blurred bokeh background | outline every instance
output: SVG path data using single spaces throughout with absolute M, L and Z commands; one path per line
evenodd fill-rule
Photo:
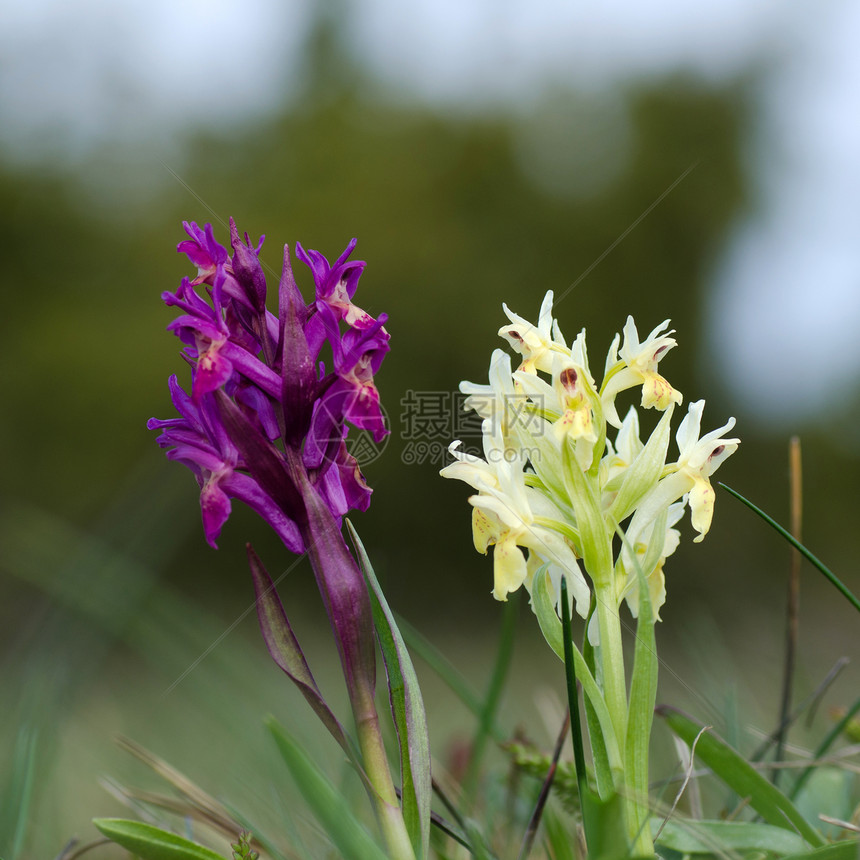
M 670 317 L 680 343 L 663 368 L 688 401 L 705 397 L 707 430 L 736 415 L 743 445 L 719 475 L 785 523 L 788 519 L 787 439 L 802 436 L 805 473 L 804 539 L 855 588 L 860 434 L 860 264 L 857 205 L 860 196 L 860 7 L 847 0 L 789 6 L 771 0 L 581 4 L 550 0 L 450 0 L 209 3 L 154 0 L 36 0 L 0 8 L 0 238 L 3 260 L 0 571 L 0 772 L 8 794 L 28 785 L 27 832 L 13 830 L 14 804 L 0 811 L 3 856 L 54 856 L 70 836 L 92 837 L 88 817 L 120 810 L 96 781 L 101 772 L 140 776 L 111 743 L 113 733 L 131 734 L 224 795 L 241 795 L 268 809 L 268 747 L 258 719 L 268 710 L 303 721 L 303 705 L 268 663 L 255 629 L 243 544 L 250 539 L 274 572 L 294 563 L 247 511 L 236 509 L 215 553 L 203 544 L 195 484 L 186 470 L 166 464 L 144 422 L 171 414 L 165 379 L 182 368 L 160 296 L 190 270 L 174 250 L 184 220 L 211 221 L 223 242 L 229 215 L 254 237 L 266 233 L 265 259 L 275 271 L 283 243 L 300 241 L 334 259 L 353 235 L 367 264 L 358 304 L 388 315 L 393 348 L 377 380 L 394 431 L 383 453 L 364 469 L 376 492 L 371 510 L 355 519 L 394 606 L 448 655 L 478 688 L 484 687 L 501 608 L 489 597 L 493 564 L 472 549 L 466 487 L 438 479 L 446 432 L 406 437 L 402 402 L 412 392 L 453 392 L 461 378 L 484 382 L 503 303 L 534 320 L 546 289 L 556 290 L 556 316 L 568 338 L 587 325 L 594 365 L 630 313 L 645 331 Z M 776 722 L 788 553 L 783 543 L 724 493 L 707 541 L 692 547 L 690 530 L 668 569 L 661 698 L 680 704 L 737 700 L 768 729 Z M 810 691 L 839 656 L 856 657 L 856 616 L 837 594 L 808 569 L 804 574 L 798 695 Z M 524 606 L 507 721 L 538 721 L 539 684 L 556 685 L 558 671 Z M 282 585 L 282 595 L 323 677 L 332 656 L 308 571 L 299 564 Z M 436 705 L 430 717 L 440 752 L 471 720 L 421 666 Z

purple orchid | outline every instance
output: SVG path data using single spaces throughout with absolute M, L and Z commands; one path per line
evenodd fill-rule
M 162 299 L 182 312 L 168 327 L 184 344 L 183 356 L 193 370 L 190 396 L 171 378 L 171 396 L 180 418 L 148 421 L 148 428 L 161 430 L 158 441 L 170 457 L 190 467 L 200 486 L 204 534 L 212 547 L 229 515 L 231 498 L 245 502 L 267 520 L 292 552 L 306 550 L 306 504 L 295 506 L 296 483 L 305 484 L 284 466 L 287 459 L 304 467 L 308 482 L 340 527 L 342 516 L 350 510 L 367 510 L 371 492 L 346 444 L 349 426 L 369 431 L 377 442 L 387 433 L 373 377 L 389 348 L 385 314 L 376 320 L 351 302 L 366 263 L 348 259 L 356 244 L 353 239 L 332 267 L 321 253 L 298 248 L 298 256 L 310 267 L 315 285 L 315 299 L 306 305 L 295 283 L 287 247 L 279 289 L 279 316 L 266 309 L 266 280 L 259 256 L 265 236 L 255 246 L 246 233 L 242 241 L 232 218 L 230 224 L 232 254 L 216 241 L 211 225 L 183 224 L 188 237 L 177 248 L 198 269 L 195 279 L 184 278 L 175 293 L 164 292 Z M 244 441 L 232 438 L 224 399 L 233 404 L 269 449 L 250 458 L 242 453 Z M 281 502 L 273 485 L 285 482 L 294 484 Z M 331 355 L 328 373 L 320 355 L 328 343 Z
M 195 279 L 184 278 L 175 293 L 163 292 L 162 299 L 181 313 L 168 327 L 184 344 L 182 355 L 192 372 L 190 395 L 171 377 L 170 394 L 179 416 L 165 420 L 151 419 L 146 426 L 160 431 L 158 442 L 170 458 L 186 465 L 198 481 L 205 538 L 213 548 L 231 511 L 231 500 L 238 498 L 263 517 L 291 551 L 308 555 L 338 648 L 358 737 L 356 746 L 323 700 L 264 566 L 248 544 L 261 630 L 271 656 L 296 685 L 363 776 L 391 857 L 415 860 L 415 846 L 426 856 L 430 810 L 429 744 L 417 684 L 399 706 L 402 684 L 390 688 L 392 712 L 403 716 L 397 730 L 409 739 L 409 756 L 401 759 L 411 824 L 408 828 L 389 768 L 375 704 L 376 665 L 374 613 L 365 576 L 343 540 L 341 525 L 346 512 L 368 508 L 371 491 L 346 443 L 350 427 L 371 433 L 377 442 L 387 434 L 374 377 L 390 346 L 384 313 L 377 320 L 352 302 L 365 262 L 349 260 L 355 239 L 332 266 L 322 254 L 297 247 L 299 258 L 310 267 L 315 285 L 314 301 L 306 304 L 297 286 L 285 245 L 276 316 L 266 308 L 267 281 L 259 257 L 264 237 L 255 245 L 246 233 L 242 240 L 231 218 L 231 253 L 216 241 L 211 225 L 183 224 L 188 237 L 177 246 L 197 270 Z M 394 668 L 387 656 L 386 669 L 400 673 L 408 656 L 402 648 Z M 420 783 L 410 775 L 417 762 L 422 767 Z M 375 606 L 383 605 L 376 585 Z

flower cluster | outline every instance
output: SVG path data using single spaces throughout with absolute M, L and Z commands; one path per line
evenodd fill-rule
M 348 425 L 368 431 L 379 441 L 387 433 L 373 379 L 389 347 L 384 314 L 375 319 L 352 302 L 365 262 L 348 260 L 356 244 L 354 239 L 332 266 L 322 254 L 296 245 L 297 255 L 311 270 L 315 286 L 315 299 L 306 305 L 295 282 L 286 245 L 279 286 L 277 315 L 266 309 L 267 283 L 259 255 L 265 236 L 255 246 L 246 234 L 242 240 L 231 218 L 231 253 L 215 240 L 212 227 L 183 223 L 188 238 L 177 246 L 197 270 L 195 278 L 184 278 L 176 292 L 161 295 L 166 304 L 182 311 L 169 327 L 185 345 L 183 356 L 193 370 L 190 394 L 182 389 L 174 375 L 169 381 L 171 397 L 180 417 L 163 420 L 151 419 L 146 426 L 162 431 L 157 442 L 171 458 L 191 468 L 201 488 L 200 500 L 205 537 L 213 548 L 231 509 L 231 499 L 239 499 L 263 516 L 290 549 L 298 553 L 306 549 L 302 526 L 306 513 L 303 495 L 311 485 L 337 521 L 350 509 L 366 510 L 371 492 L 346 444 Z M 327 344 L 331 365 L 327 370 L 321 352 Z
M 482 418 L 484 459 L 459 451 L 460 442 L 454 442 L 449 449 L 456 461 L 441 470 L 442 476 L 463 480 L 478 492 L 471 497 L 474 545 L 482 554 L 494 545 L 494 596 L 501 601 L 522 585 L 531 590 L 537 570 L 546 570 L 556 590 L 565 573 L 579 615 L 588 616 L 592 587 L 612 596 L 617 607 L 625 599 L 634 616 L 638 615 L 640 574 L 645 577 L 655 615 L 665 600 L 663 564 L 679 544 L 678 522 L 687 506 L 699 542 L 710 528 L 715 494 L 708 477 L 738 447 L 739 439 L 721 437 L 734 426 L 734 418 L 719 429 L 699 437 L 704 401 L 692 402 L 676 433 L 678 458 L 667 463 L 671 416 L 683 398 L 658 371 L 658 363 L 676 344 L 666 320 L 641 341 L 632 317 L 612 342 L 599 388 L 590 370 L 584 329 L 569 347 L 552 315 L 553 293 L 548 292 L 535 326 L 503 306 L 510 323 L 498 332 L 522 358 L 518 368 L 513 371 L 510 356 L 500 349 L 492 354 L 488 385 L 461 382 L 467 409 L 474 409 Z M 638 412 L 632 406 L 622 421 L 616 410 L 616 396 L 630 388 L 641 388 L 641 406 L 664 413 L 647 441 L 641 441 Z M 615 537 L 620 535 L 620 551 L 612 552 Z

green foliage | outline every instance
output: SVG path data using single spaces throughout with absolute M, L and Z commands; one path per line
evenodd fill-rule
M 360 860 L 385 860 L 385 854 L 373 840 L 361 824 L 353 815 L 348 804 L 321 772 L 317 764 L 311 761 L 299 744 L 274 718 L 269 717 L 266 724 L 276 743 L 279 752 L 301 792 L 303 798 L 321 824 L 326 835 L 343 856 Z
M 627 834 L 624 798 L 617 794 L 603 800 L 590 792 L 584 798 L 583 821 L 588 840 L 588 860 L 620 860 L 625 857 L 635 860 L 635 854 L 631 854 L 631 848 Z
M 799 835 L 786 829 L 768 824 L 748 822 L 696 820 L 684 820 L 674 817 L 664 823 L 659 819 L 652 819 L 652 829 L 655 835 L 661 827 L 657 848 L 661 850 L 666 848 L 685 854 L 721 855 L 732 852 L 763 851 L 772 854 L 791 854 L 801 852 L 807 847 L 806 841 Z
M 3 785 L 0 785 L 0 849 L 7 860 L 16 860 L 21 854 L 30 818 L 30 810 L 34 792 L 37 745 L 38 738 L 36 730 L 32 726 L 21 725 L 13 749 L 12 762 Z
M 93 824 L 107 837 L 143 860 L 224 860 L 223 856 L 203 846 L 164 830 L 138 821 L 119 819 L 94 819 Z
M 552 761 L 552 756 L 526 741 L 511 741 L 505 745 L 505 749 L 509 754 L 514 765 L 523 772 L 542 782 L 546 777 Z M 553 789 L 569 814 L 580 811 L 576 768 L 572 762 L 559 761 L 553 782 Z
M 591 749 L 600 751 L 594 755 L 597 784 L 602 797 L 607 798 L 613 793 L 615 781 L 612 771 L 619 772 L 622 765 L 621 757 L 608 709 L 590 669 L 575 644 L 572 651 L 577 679 L 594 714 L 594 723 L 600 731 L 593 731 L 592 721 L 589 721 Z M 554 607 L 550 587 L 545 577 L 541 580 L 536 577 L 532 593 L 533 606 L 542 632 L 548 644 L 560 659 L 565 660 L 564 641 L 561 622 Z
M 251 847 L 251 835 L 246 832 L 242 832 L 239 836 L 236 842 L 232 844 L 233 852 L 233 860 L 258 860 L 260 854 Z
M 854 791 L 856 776 L 852 772 L 831 766 L 820 765 L 815 767 L 809 779 L 804 783 L 803 788 L 792 797 L 796 806 L 809 822 L 818 822 L 821 814 L 840 821 L 851 821 L 854 810 Z M 834 838 L 840 835 L 842 828 L 834 824 L 822 822 L 820 826 L 824 834 L 830 838 Z
M 416 673 L 404 641 L 392 614 L 363 545 L 351 522 L 346 519 L 346 524 L 369 589 L 373 611 L 375 631 L 382 653 L 387 673 L 391 709 L 400 745 L 401 777 L 401 799 L 405 823 L 418 859 L 427 857 L 429 848 L 430 808 L 432 796 L 429 740 L 425 709 Z
M 692 748 L 695 743 L 695 754 L 720 779 L 741 797 L 748 798 L 750 806 L 772 825 L 798 832 L 813 847 L 819 847 L 825 843 L 822 837 L 782 792 L 760 774 L 734 750 L 708 730 L 702 733 L 703 726 L 676 710 L 665 706 L 658 706 L 657 713 L 664 718 L 670 729 Z
M 860 842 L 852 839 L 839 842 L 819 848 L 813 851 L 789 855 L 781 860 L 856 860 L 860 854 Z

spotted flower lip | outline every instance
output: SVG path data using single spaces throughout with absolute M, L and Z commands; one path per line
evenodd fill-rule
M 190 394 L 172 376 L 169 388 L 178 417 L 147 422 L 149 428 L 161 431 L 158 441 L 171 458 L 188 466 L 198 480 L 205 538 L 213 547 L 230 514 L 232 498 L 242 500 L 269 522 L 290 550 L 300 552 L 304 547 L 302 522 L 305 506 L 294 501 L 300 494 L 296 487 L 282 487 L 284 482 L 312 488 L 338 523 L 348 510 L 366 510 L 372 493 L 347 445 L 349 426 L 369 431 L 378 442 L 387 432 L 374 377 L 390 347 L 385 313 L 375 319 L 351 303 L 366 263 L 349 259 L 356 245 L 353 239 L 332 266 L 321 253 L 297 247 L 297 256 L 312 269 L 315 298 L 306 304 L 297 286 L 286 246 L 276 316 L 266 308 L 266 278 L 259 257 L 265 236 L 255 243 L 230 220 L 230 251 L 216 240 L 212 226 L 183 222 L 187 238 L 176 246 L 197 270 L 195 278 L 184 278 L 176 292 L 163 292 L 162 299 L 181 313 L 167 328 L 183 341 L 183 356 L 192 368 Z M 296 468 L 305 471 L 306 478 L 296 478 Z M 327 369 L 323 348 L 331 353 Z

